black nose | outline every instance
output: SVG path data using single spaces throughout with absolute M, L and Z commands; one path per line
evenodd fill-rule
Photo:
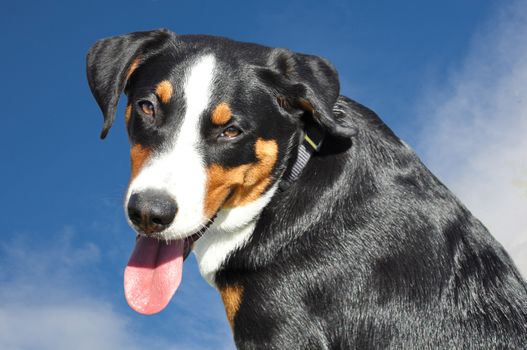
M 132 194 L 129 200 L 127 209 L 129 218 L 134 225 L 144 233 L 150 234 L 162 231 L 170 225 L 174 219 L 177 211 L 177 206 L 174 200 L 169 195 L 162 191 L 156 190 L 146 190 L 144 191 Z

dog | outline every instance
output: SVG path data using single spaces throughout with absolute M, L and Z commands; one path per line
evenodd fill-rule
M 220 292 L 238 349 L 527 349 L 527 286 L 505 250 L 457 198 L 424 166 L 414 152 L 389 129 L 373 111 L 340 94 L 336 69 L 324 58 L 217 37 L 201 35 L 178 35 L 162 29 L 105 38 L 93 44 L 87 56 L 87 78 L 92 92 L 104 116 L 103 139 L 112 125 L 122 91 L 128 99 L 124 116 L 131 146 L 131 176 L 125 199 L 126 217 L 136 232 L 136 245 L 124 274 L 125 297 L 132 309 L 144 314 L 158 313 L 167 305 L 180 283 L 184 258 L 193 250 L 203 277 Z

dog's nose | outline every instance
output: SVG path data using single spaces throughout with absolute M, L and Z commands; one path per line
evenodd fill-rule
M 127 208 L 129 219 L 136 227 L 144 233 L 150 234 L 162 231 L 170 225 L 174 219 L 177 211 L 177 206 L 174 200 L 166 193 L 158 190 L 147 190 L 132 194 L 129 200 Z

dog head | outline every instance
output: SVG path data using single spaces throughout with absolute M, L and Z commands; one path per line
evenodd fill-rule
M 267 203 L 284 170 L 291 151 L 300 139 L 305 118 L 310 118 L 330 134 L 345 136 L 351 131 L 333 117 L 332 108 L 339 94 L 339 84 L 335 69 L 326 61 L 318 57 L 210 36 L 177 35 L 165 29 L 130 34 L 99 40 L 90 50 L 87 57 L 87 72 L 90 88 L 105 118 L 101 138 L 105 137 L 113 122 L 120 94 L 124 91 L 128 99 L 125 117 L 131 148 L 131 177 L 125 201 L 128 219 L 137 232 L 168 240 L 185 238 L 194 234 L 207 225 L 219 211 L 230 210 L 232 220 L 225 220 L 225 228 L 242 226 L 251 221 Z

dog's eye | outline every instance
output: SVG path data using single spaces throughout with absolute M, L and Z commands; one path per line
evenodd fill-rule
M 155 116 L 155 108 L 152 102 L 151 102 L 147 100 L 142 100 L 138 102 L 138 105 L 142 112 L 147 115 L 153 117 Z
M 223 131 L 220 136 L 220 137 L 230 139 L 234 138 L 240 135 L 242 131 L 238 128 L 234 126 L 230 126 L 223 130 Z

